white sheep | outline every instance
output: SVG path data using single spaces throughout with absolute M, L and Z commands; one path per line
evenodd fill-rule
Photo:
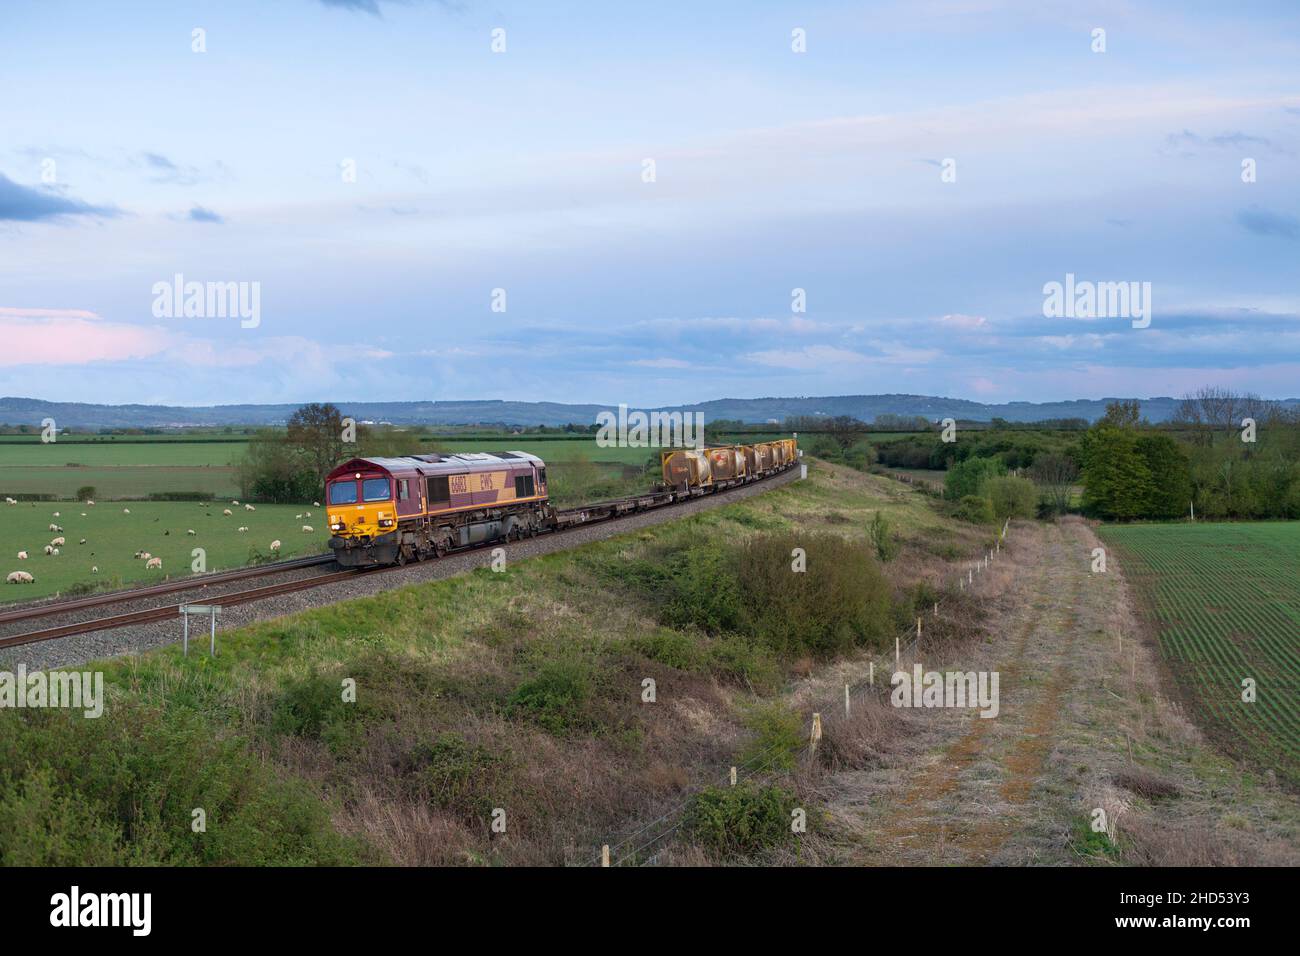
M 152 557 L 146 562 L 145 569 L 161 569 L 162 565 L 162 559 L 158 557 Z
M 314 507 L 320 507 L 320 503 L 318 501 L 314 501 L 313 504 Z
M 51 523 L 48 527 L 49 532 L 57 532 L 59 529 L 57 524 Z
M 244 533 L 249 530 L 247 526 L 242 526 L 237 529 L 237 533 Z
M 305 517 L 309 518 L 311 517 L 311 513 L 312 512 L 309 511 L 305 512 Z
M 149 552 L 145 551 L 139 551 L 135 553 L 135 558 L 145 560 L 147 561 L 153 557 Z
M 187 535 L 193 536 L 196 535 L 196 531 L 192 529 L 187 529 Z
M 47 545 L 44 549 L 44 553 L 48 556 L 53 555 L 55 550 L 52 545 Z
M 301 529 L 303 533 L 314 533 L 314 528 L 309 525 L 303 525 Z
M 14 571 L 9 574 L 7 578 L 7 583 L 15 584 L 30 583 L 34 583 L 34 578 L 30 573 L 22 571 Z
M 54 512 L 52 516 L 56 518 L 60 517 L 60 512 Z
M 123 511 L 124 514 L 128 514 L 129 515 L 131 513 L 129 508 L 124 508 Z
M 55 547 L 61 547 L 65 545 L 65 539 L 62 535 L 51 540 L 50 544 Z
M 270 550 L 278 552 L 281 548 L 281 543 L 279 539 L 271 541 Z
M 87 500 L 86 503 L 87 506 L 94 506 L 95 502 L 92 500 Z
M 17 552 L 17 556 L 19 560 L 28 560 L 28 554 L 25 550 Z
M 97 574 L 99 570 L 97 566 L 92 566 L 91 571 L 92 574 Z
M 231 516 L 233 513 L 230 509 L 226 508 L 228 509 L 223 509 L 223 515 L 226 516 Z
M 52 556 L 58 556 L 60 553 L 60 549 L 58 548 L 53 548 L 52 552 Z
M 295 516 L 296 521 L 297 520 L 302 520 L 304 516 L 302 515 L 304 514 L 300 513 Z
M 252 504 L 245 504 L 244 507 L 246 511 L 252 512 L 256 510 Z
M 18 503 L 16 499 L 6 496 L 5 501 L 6 505 L 15 505 Z
M 80 545 L 84 545 L 88 542 L 86 538 L 81 538 L 79 542 Z
M 237 500 L 232 500 L 231 503 L 232 506 L 237 506 L 239 505 L 239 501 Z

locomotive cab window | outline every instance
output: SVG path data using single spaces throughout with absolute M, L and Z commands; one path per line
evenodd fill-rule
M 545 467 L 537 468 L 537 483 L 545 487 L 546 481 L 546 471 Z
M 355 481 L 342 481 L 331 484 L 329 492 L 329 503 L 333 505 L 354 504 L 357 500 L 357 485 Z
M 405 501 L 409 499 L 409 494 L 408 479 L 400 479 L 398 482 L 398 501 Z
M 364 502 L 372 502 L 385 501 L 391 499 L 391 488 L 388 478 L 372 478 L 362 481 L 362 494 Z
M 515 478 L 515 494 L 517 498 L 527 497 L 531 497 L 535 494 L 534 485 L 534 480 L 532 475 L 522 475 Z

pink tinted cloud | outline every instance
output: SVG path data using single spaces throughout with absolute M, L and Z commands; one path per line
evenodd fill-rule
M 77 310 L 0 308 L 0 339 L 6 346 L 0 353 L 0 366 L 45 365 L 81 365 L 93 362 L 147 358 L 164 351 L 169 346 L 169 335 L 160 329 L 103 322 L 96 314 Z

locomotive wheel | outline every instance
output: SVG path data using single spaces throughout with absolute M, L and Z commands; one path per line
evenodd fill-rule
M 404 548 L 399 547 L 397 551 L 396 560 L 396 565 L 400 567 L 404 566 L 407 562 L 407 558 Z

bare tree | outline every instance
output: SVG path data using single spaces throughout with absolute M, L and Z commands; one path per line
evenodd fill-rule
M 1054 513 L 1063 514 L 1068 510 L 1072 489 L 1079 476 L 1079 470 L 1077 464 L 1069 456 L 1053 453 L 1038 455 L 1029 470 L 1030 477 L 1042 490 Z

